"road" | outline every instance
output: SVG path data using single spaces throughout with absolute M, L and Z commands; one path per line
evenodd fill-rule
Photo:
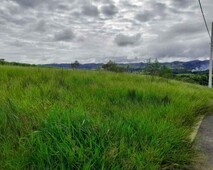
M 195 146 L 199 151 L 200 149 L 200 154 L 196 160 L 195 163 L 196 164 L 194 169 L 197 170 L 213 170 L 213 115 L 207 115 L 203 120 L 200 127 L 198 131 L 198 133 L 195 139 Z

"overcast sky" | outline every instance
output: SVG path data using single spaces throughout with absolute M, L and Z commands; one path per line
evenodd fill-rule
M 199 59 L 203 60 L 208 59 L 210 51 L 209 38 L 205 29 L 197 0 L 1 0 L 0 11 L 0 57 L 10 61 L 15 61 L 29 63 L 61 63 L 65 62 L 69 63 L 77 60 L 82 63 L 93 62 L 106 62 L 110 59 L 117 62 L 139 62 L 144 61 L 150 58 L 157 58 L 161 61 L 169 61 L 180 60 L 185 61 Z M 212 0 L 202 0 L 204 10 L 210 29 L 213 19 L 213 4 Z

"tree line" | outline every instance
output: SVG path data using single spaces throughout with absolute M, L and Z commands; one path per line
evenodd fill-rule
M 142 72 L 148 75 L 164 77 L 171 77 L 172 75 L 172 70 L 168 67 L 159 63 L 157 59 L 153 62 L 150 60 L 147 62 L 145 68 L 144 68 L 140 70 L 144 70 Z M 110 59 L 107 63 L 102 65 L 100 69 L 107 70 L 105 71 L 118 72 L 129 72 L 131 70 L 130 65 L 122 66 L 119 65 L 111 60 Z M 72 69 L 76 69 L 80 67 L 80 63 L 76 60 L 75 62 L 71 63 L 71 67 Z

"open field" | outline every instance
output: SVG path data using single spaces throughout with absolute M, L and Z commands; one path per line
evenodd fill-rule
M 122 73 L 115 73 L 95 71 L 62 70 L 58 69 L 0 66 L 0 169 L 147 169 L 152 170 L 164 168 L 170 169 L 174 168 L 181 169 L 187 168 L 194 154 L 189 138 L 193 125 L 198 119 L 199 115 L 207 113 L 208 108 L 207 106 L 209 101 L 213 96 L 213 92 L 207 88 L 199 86 L 161 78 Z

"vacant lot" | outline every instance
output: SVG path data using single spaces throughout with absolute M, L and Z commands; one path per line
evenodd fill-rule
M 55 69 L 11 67 L 1 66 L 0 69 L 0 169 L 147 169 L 151 170 L 163 168 L 171 169 L 176 168 L 185 169 L 193 155 L 190 142 L 188 137 L 192 130 L 191 129 L 198 117 L 206 112 L 209 99 L 213 97 L 213 93 L 209 89 L 199 86 L 158 78 L 154 78 L 130 74 L 121 74 L 93 71 L 75 71 Z

